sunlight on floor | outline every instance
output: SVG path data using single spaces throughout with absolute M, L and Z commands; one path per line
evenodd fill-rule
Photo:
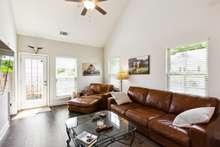
M 29 117 L 32 117 L 38 115 L 40 113 L 48 112 L 52 110 L 50 109 L 52 108 L 46 107 L 42 108 L 38 108 L 34 109 L 26 110 L 20 112 L 15 116 L 12 118 L 12 120 L 21 119 Z

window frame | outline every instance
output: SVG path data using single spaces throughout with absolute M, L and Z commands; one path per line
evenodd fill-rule
M 176 75 L 185 76 L 183 77 L 191 75 L 192 76 L 198 75 L 198 76 L 202 75 L 200 76 L 207 76 L 207 78 L 205 82 L 205 95 L 197 95 L 200 96 L 208 96 L 208 92 L 209 78 L 209 67 L 208 69 L 209 61 L 209 46 L 207 48 L 207 55 L 206 53 L 207 59 L 207 65 L 206 63 L 207 69 L 207 73 L 202 73 L 204 74 L 200 73 L 197 74 L 193 73 L 181 73 L 183 74 L 176 72 L 177 73 L 173 72 L 174 73 L 170 72 L 171 65 L 170 62 L 171 64 L 170 59 L 170 51 L 168 51 L 172 49 L 171 48 L 167 48 L 166 51 L 166 56 L 165 61 L 166 59 L 165 63 L 166 65 L 165 69 L 166 67 L 166 73 L 165 71 L 166 76 L 166 80 L 165 81 L 166 85 L 166 89 L 170 91 L 171 92 L 169 80 L 170 76 Z M 189 93 L 183 92 L 181 93 L 186 94 L 187 94 Z M 208 46 L 209 44 L 209 43 L 207 40 Z M 194 95 L 196 94 L 192 94 L 190 95 Z M 176 92 L 174 91 L 172 91 L 172 92 Z M 178 91 L 177 93 L 179 93 Z
M 68 98 L 72 97 L 72 94 L 68 95 L 64 95 L 60 96 L 57 95 L 57 59 L 59 58 L 70 59 L 74 59 L 76 63 L 76 77 L 74 77 L 75 81 L 74 80 L 75 84 L 75 88 L 74 89 L 76 93 L 78 88 L 77 81 L 77 79 L 79 75 L 78 72 L 78 61 L 76 57 L 64 56 L 56 56 L 55 59 L 55 96 L 57 99 Z

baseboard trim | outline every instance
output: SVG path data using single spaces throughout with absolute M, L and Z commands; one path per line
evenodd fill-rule
M 65 101 L 59 100 L 61 101 L 53 101 L 52 104 L 51 102 L 49 106 L 54 106 L 65 105 L 66 103 L 66 101 Z
M 0 140 L 1 142 L 7 132 L 9 128 L 9 122 L 8 120 L 0 131 Z

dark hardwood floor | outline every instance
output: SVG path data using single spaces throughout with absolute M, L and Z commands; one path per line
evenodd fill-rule
M 62 106 L 63 107 L 54 107 L 51 112 L 42 113 L 35 116 L 22 119 L 18 120 L 15 120 L 11 121 L 10 127 L 5 137 L 0 144 L 0 147 L 66 147 L 66 142 L 67 136 L 65 130 L 65 120 L 70 117 L 71 117 L 68 112 L 66 107 Z M 159 146 L 141 135 L 137 133 L 133 147 L 159 147 Z M 116 143 L 111 145 L 111 147 L 122 147 L 125 146 L 117 143 Z

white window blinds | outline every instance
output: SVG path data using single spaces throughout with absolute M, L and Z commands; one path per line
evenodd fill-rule
M 201 42 L 203 43 L 198 43 L 190 45 L 183 47 L 172 49 L 168 49 L 167 52 L 167 73 L 168 89 L 175 92 L 179 92 L 188 94 L 199 95 L 203 96 L 207 95 L 207 91 L 208 71 L 208 43 L 206 42 Z
M 77 68 L 77 60 L 74 58 L 70 58 L 56 57 L 56 95 L 58 99 L 61 99 L 67 97 L 72 96 L 73 92 L 76 92 L 77 87 L 76 86 Z

